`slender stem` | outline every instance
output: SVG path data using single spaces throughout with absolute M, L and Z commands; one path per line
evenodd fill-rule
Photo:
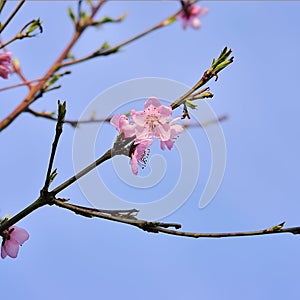
M 52 147 L 49 161 L 48 166 L 45 182 L 43 189 L 44 191 L 48 191 L 49 186 L 51 182 L 51 174 L 54 160 L 59 140 L 63 130 L 63 127 L 64 119 L 66 111 L 65 106 L 66 108 L 66 103 L 61 104 L 59 100 L 58 103 L 58 115 L 54 140 L 52 144 Z
M 24 77 L 22 78 L 23 82 L 22 82 L 8 86 L 1 88 L 0 87 L 0 92 L 10 89 L 17 88 L 15 87 L 20 87 L 26 85 L 30 85 L 32 83 L 40 81 L 44 79 L 43 77 L 30 80 L 29 81 L 27 80 Z M 66 72 L 59 74 L 58 74 L 61 78 L 64 75 L 70 74 L 70 71 L 66 71 Z M 17 73 L 15 66 L 14 69 Z M 53 120 L 57 120 L 55 117 Z M 29 112 L 29 109 L 28 110 Z
M 47 204 L 47 202 L 42 201 L 42 198 L 38 198 L 38 199 L 24 209 L 20 212 L 11 218 L 4 222 L 0 224 L 0 232 L 2 232 L 6 229 L 13 225 L 28 215 L 37 209 Z
M 233 62 L 233 57 L 230 57 L 232 51 L 226 47 L 225 47 L 218 58 L 213 60 L 211 67 L 204 72 L 200 80 L 189 90 L 184 94 L 181 96 L 170 105 L 172 109 L 179 107 L 182 103 L 183 105 L 188 98 L 188 97 L 201 87 L 204 85 L 214 77 L 216 78 L 215 80 L 219 79 L 218 78 L 218 73 L 229 65 Z
M 127 217 L 126 215 L 116 214 L 116 212 L 123 212 L 121 211 L 110 211 L 109 213 L 105 212 L 105 213 L 100 210 L 74 205 L 66 202 L 59 199 L 54 199 L 53 204 L 62 208 L 72 211 L 77 214 L 81 215 L 85 217 L 96 217 L 117 222 L 135 226 L 147 231 L 149 231 L 153 228 L 160 227 L 164 228 L 173 227 L 178 229 L 182 226 L 177 223 L 171 223 L 151 222 L 143 220 L 139 220 L 134 218 L 128 217 L 131 214 L 129 213 Z M 129 210 L 130 213 L 133 210 Z
M 296 234 L 300 234 L 300 227 L 296 227 L 277 229 L 272 229 L 272 227 L 270 228 L 254 231 L 239 232 L 217 233 L 199 233 L 187 232 L 179 231 L 163 228 L 159 228 L 158 231 L 159 232 L 171 235 L 194 238 L 215 238 L 232 237 L 253 236 L 263 235 L 276 234 L 289 233 Z
M 100 210 L 74 205 L 65 202 L 59 199 L 54 199 L 53 204 L 62 208 L 72 211 L 77 214 L 81 215 L 85 217 L 97 217 L 99 218 L 135 226 L 145 231 L 155 233 L 162 233 L 166 234 L 192 238 L 215 238 L 232 237 L 253 236 L 275 234 L 289 233 L 296 234 L 300 234 L 300 227 L 283 228 L 284 222 L 274 226 L 265 229 L 253 231 L 237 232 L 209 233 L 186 232 L 177 230 L 181 228 L 181 224 L 175 223 L 171 223 L 151 222 L 143 220 L 140 220 L 120 215 L 113 215 L 105 213 Z M 174 227 L 176 230 L 169 229 L 169 227 Z
M 21 39 L 21 37 L 16 36 L 12 38 L 8 41 L 0 46 L 0 50 L 1 49 L 5 47 L 16 40 Z
M 64 120 L 64 123 L 68 124 L 74 127 L 75 127 L 79 124 L 97 123 L 104 122 L 109 122 L 110 120 L 110 118 L 106 118 L 96 119 L 90 118 L 92 119 L 84 120 Z M 25 111 L 35 116 L 36 117 L 40 117 L 54 121 L 57 121 L 57 118 L 51 115 L 53 114 L 46 112 L 38 112 L 29 108 Z
M 100 51 L 98 50 L 94 52 L 93 53 L 81 58 L 66 62 L 61 64 L 61 67 L 65 67 L 79 63 L 83 62 L 90 59 L 101 56 L 105 56 L 114 53 L 122 47 L 129 44 L 138 39 L 158 29 L 168 25 L 166 22 L 168 20 L 175 17 L 183 9 L 180 9 L 169 17 L 155 25 L 140 33 L 112 47 L 105 50 Z
M 88 173 L 102 163 L 116 155 L 116 153 L 114 153 L 113 149 L 109 149 L 109 150 L 94 162 L 64 182 L 52 190 L 53 191 L 49 192 L 55 196 L 58 193 L 66 188 L 72 184 L 80 178 Z
M 5 0 L 1 0 L 0 3 L 0 14 L 1 14 L 4 7 L 7 1 Z
M 8 18 L 5 23 L 1 26 L 0 31 L 0 35 L 2 32 L 13 18 L 16 14 L 18 11 L 22 6 L 25 2 L 25 0 L 21 0 L 17 6 Z

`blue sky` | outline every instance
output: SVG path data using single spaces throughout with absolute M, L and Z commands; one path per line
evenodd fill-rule
M 298 79 L 300 40 L 299 2 L 273 1 L 208 1 L 201 4 L 210 8 L 209 14 L 203 18 L 203 28 L 197 31 L 190 29 L 184 31 L 179 23 L 153 33 L 125 47 L 117 54 L 80 64 L 72 68 L 72 75 L 61 79 L 62 88 L 47 94 L 31 107 L 37 110 L 55 110 L 57 99 L 66 100 L 68 108 L 67 114 L 70 119 L 78 119 L 91 100 L 103 91 L 118 83 L 136 78 L 151 77 L 167 78 L 192 87 L 212 61 L 226 45 L 232 49 L 236 60 L 230 67 L 222 72 L 218 82 L 209 84 L 215 97 L 209 102 L 217 115 L 228 114 L 230 118 L 222 124 L 227 150 L 227 159 L 224 180 L 213 201 L 202 210 L 197 207 L 208 169 L 206 159 L 210 152 L 202 130 L 192 132 L 198 136 L 204 177 L 199 176 L 199 182 L 191 198 L 179 209 L 163 220 L 182 223 L 184 230 L 210 232 L 238 231 L 260 229 L 286 221 L 287 226 L 299 226 L 299 159 L 300 147 Z M 44 207 L 17 224 L 30 232 L 30 238 L 21 249 L 17 260 L 8 259 L 1 261 L 1 296 L 16 299 L 25 295 L 32 299 L 78 299 L 82 298 L 117 299 L 245 299 L 299 299 L 298 282 L 300 265 L 298 258 L 300 244 L 299 237 L 290 235 L 223 239 L 203 239 L 197 240 L 145 233 L 131 227 L 97 219 L 86 219 L 55 207 Z M 54 123 L 23 114 L 9 127 L 1 133 L 1 214 L 15 214 L 36 198 L 43 183 L 54 131 Z M 66 12 L 68 6 L 76 7 L 75 2 L 60 1 L 48 2 L 31 1 L 25 4 L 22 10 L 8 27 L 1 39 L 7 40 L 25 23 L 40 16 L 44 26 L 44 33 L 34 39 L 16 42 L 9 48 L 20 61 L 23 70 L 28 78 L 40 77 L 67 43 L 73 30 Z M 116 17 L 126 10 L 128 16 L 122 24 L 108 24 L 97 30 L 89 30 L 73 51 L 76 56 L 84 55 L 107 40 L 113 44 L 123 40 L 161 20 L 178 9 L 179 3 L 164 1 L 112 1 L 105 5 L 101 14 Z M 74 129 L 66 125 L 59 145 L 55 165 L 59 171 L 54 186 L 73 175 L 72 148 Z M 25 87 L 2 93 L 0 115 L 2 119 L 25 96 Z M 74 203 L 90 205 L 76 183 L 60 194 Z M 105 151 L 105 145 L 111 145 L 115 133 L 108 128 L 98 155 Z M 169 169 L 173 170 L 174 156 L 164 152 Z M 142 196 L 133 189 L 127 193 L 132 199 Z M 18 81 L 15 75 L 8 81 L 1 80 L 1 86 Z M 100 166 L 99 171 L 106 175 L 111 164 Z M 121 185 L 116 185 L 116 193 L 122 193 Z M 4 16 L 14 4 L 8 3 Z

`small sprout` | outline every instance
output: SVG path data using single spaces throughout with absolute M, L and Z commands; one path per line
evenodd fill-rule
M 62 104 L 59 99 L 58 101 L 58 122 L 62 122 L 64 120 L 66 112 L 66 104 L 65 100 Z
M 110 48 L 111 47 L 110 43 L 106 42 L 105 42 L 100 46 L 99 51 L 102 51 Z
M 162 26 L 166 26 L 171 24 L 175 22 L 177 20 L 176 17 L 172 17 L 168 19 L 163 21 L 162 24 Z
M 117 23 L 122 21 L 126 18 L 127 14 L 125 13 L 124 13 L 117 18 L 112 18 L 108 16 L 103 17 L 103 18 L 98 21 L 93 23 L 92 25 L 97 27 L 103 24 L 108 23 Z
M 69 52 L 66 57 L 68 59 L 74 60 L 75 58 L 74 54 L 73 54 L 70 52 Z
M 76 18 L 74 13 L 71 7 L 68 7 L 68 13 L 73 23 L 76 24 Z
M 20 36 L 25 37 L 33 37 L 43 32 L 43 29 L 42 24 L 39 18 L 37 20 L 33 20 L 31 21 L 22 28 L 19 34 Z M 39 30 L 39 32 L 34 32 L 37 30 Z M 25 30 L 25 34 L 24 32 Z
M 49 180 L 50 183 L 52 183 L 57 175 L 57 169 L 54 169 L 50 175 Z
M 282 229 L 285 224 L 285 222 L 283 222 L 279 224 L 271 227 L 267 229 L 268 233 L 270 231 L 271 232 L 278 231 Z

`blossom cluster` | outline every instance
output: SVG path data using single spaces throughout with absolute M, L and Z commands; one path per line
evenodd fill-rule
M 130 114 L 131 120 L 130 120 L 124 115 L 117 114 L 112 117 L 110 123 L 117 128 L 117 129 L 121 135 L 122 133 L 124 138 L 134 137 L 133 145 L 131 153 L 130 152 L 131 161 L 130 161 L 133 174 L 138 175 L 138 165 L 145 166 L 146 161 L 150 147 L 153 143 L 152 137 L 159 140 L 161 149 L 165 150 L 166 146 L 170 151 L 173 146 L 175 138 L 183 131 L 183 127 L 179 124 L 174 123 L 181 117 L 169 120 L 172 115 L 172 111 L 171 107 L 162 105 L 160 101 L 155 97 L 149 97 L 144 104 L 144 111 L 139 111 L 131 110 Z

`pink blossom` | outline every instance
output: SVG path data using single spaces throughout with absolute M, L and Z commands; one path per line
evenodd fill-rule
M 131 137 L 135 135 L 135 125 L 130 123 L 128 119 L 125 115 L 121 115 L 117 114 L 111 118 L 110 123 L 117 128 L 117 129 L 120 133 L 124 133 L 124 137 L 127 138 Z
M 134 146 L 133 144 L 134 149 L 131 155 L 131 161 L 130 161 L 133 174 L 137 175 L 138 173 L 138 165 L 139 165 L 143 168 L 145 167 L 149 153 L 149 147 L 152 145 L 153 141 L 154 140 L 148 139 L 144 139 L 142 140 L 136 140 Z
M 201 24 L 200 17 L 204 16 L 208 11 L 208 8 L 199 6 L 200 5 L 191 5 L 187 7 L 186 10 L 182 10 L 177 16 L 177 19 L 181 20 L 182 22 L 183 29 L 185 29 L 189 26 L 194 27 L 192 28 L 197 29 L 201 27 Z
M 24 229 L 15 226 L 11 226 L 6 230 L 2 233 L 3 241 L 2 240 L 1 255 L 2 259 L 4 259 L 7 255 L 11 257 L 12 258 L 16 258 L 18 254 L 19 248 L 23 243 L 29 239 L 29 235 L 27 231 Z
M 176 137 L 183 131 L 183 127 L 181 125 L 177 124 L 172 124 L 171 127 L 171 132 L 170 139 L 166 141 L 160 141 L 160 146 L 162 150 L 165 150 L 165 146 L 170 150 L 171 150 L 174 144 L 175 140 Z
M 11 52 L 7 52 L 5 53 L 1 53 L 0 56 L 0 77 L 7 79 L 10 72 L 9 66 L 10 66 L 12 62 L 11 55 L 12 57 L 12 53 Z
M 154 97 L 149 97 L 146 101 L 144 105 L 144 111 L 139 111 L 131 110 L 131 117 L 136 125 L 136 137 L 139 139 L 146 139 L 154 137 L 162 141 L 166 141 L 170 139 L 171 132 L 170 131 L 170 122 L 167 120 L 172 116 L 172 111 L 171 107 L 166 106 L 162 105 L 158 99 Z

